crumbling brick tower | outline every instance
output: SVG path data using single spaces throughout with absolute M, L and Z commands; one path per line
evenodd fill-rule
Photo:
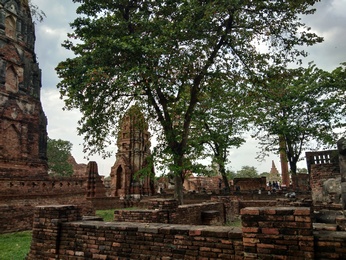
M 144 195 L 150 195 L 154 193 L 153 183 L 150 175 L 143 174 L 143 175 L 138 174 L 138 172 L 148 166 L 148 159 L 151 154 L 150 151 L 150 134 L 148 131 L 148 126 L 141 111 L 135 104 L 127 112 L 121 121 L 117 142 L 118 150 L 116 156 L 116 161 L 111 170 L 111 192 L 112 196 L 118 196 L 122 198 L 130 198 L 128 197 L 138 198 Z M 152 174 L 154 173 L 153 169 L 148 169 Z
M 5 178 L 19 176 L 26 177 L 47 175 L 47 161 L 46 156 L 47 134 L 46 129 L 47 121 L 40 102 L 41 74 L 36 58 L 34 50 L 35 39 L 34 24 L 33 24 L 27 0 L 0 0 L 0 177 Z

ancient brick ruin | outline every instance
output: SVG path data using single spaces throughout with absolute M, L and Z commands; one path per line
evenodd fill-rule
M 83 221 L 77 207 L 70 206 L 37 207 L 34 220 L 33 237 L 30 252 L 27 259 L 146 259 L 296 259 L 345 259 L 346 233 L 341 231 L 314 229 L 310 209 L 306 207 L 249 207 L 242 210 L 242 228 L 222 226 L 190 225 L 179 225 L 156 223 L 118 222 L 106 222 L 91 220 Z
M 36 210 L 31 248 L 28 259 L 45 259 L 56 258 L 83 259 L 87 258 L 100 259 L 150 259 L 154 258 L 171 259 L 346 259 L 346 219 L 344 215 L 333 215 L 333 223 L 321 222 L 317 215 L 323 209 L 328 209 L 329 213 L 342 208 L 341 201 L 330 201 L 326 203 L 318 199 L 311 200 L 311 191 L 295 190 L 297 197 L 289 198 L 279 191 L 274 194 L 252 192 L 251 189 L 263 186 L 262 179 L 250 183 L 250 190 L 245 183 L 240 183 L 244 189 L 233 191 L 228 195 L 211 195 L 210 200 L 195 204 L 180 205 L 173 199 L 162 199 L 154 198 L 141 201 L 142 207 L 130 210 L 114 210 L 114 222 L 103 222 L 89 217 L 83 220 L 77 206 L 62 206 L 40 207 Z M 338 160 L 321 160 L 316 158 L 328 157 L 325 152 L 314 152 L 314 161 L 307 154 L 310 172 L 310 179 L 314 194 L 323 192 L 323 188 L 320 184 L 331 177 L 344 174 L 341 172 L 335 173 L 334 169 L 340 167 L 343 172 L 344 153 L 342 148 Z M 223 224 L 239 217 L 242 221 L 242 228 L 227 227 Z
M 260 190 L 265 190 L 267 186 L 267 184 L 266 177 L 262 177 L 260 178 L 234 178 L 233 183 L 233 189 L 237 191 L 252 191 L 257 193 L 259 189 Z
M 106 190 L 101 179 L 101 178 L 98 173 L 98 167 L 96 162 L 92 161 L 88 163 L 86 173 L 87 171 L 87 198 L 104 198 L 106 195 Z
M 195 176 L 191 175 L 185 180 L 183 185 L 185 190 L 187 191 L 201 193 L 211 193 L 209 192 L 219 193 L 221 192 L 224 185 L 222 182 L 222 177 L 220 176 L 213 176 L 209 177 L 203 176 Z
M 150 149 L 150 134 L 148 130 L 148 126 L 143 115 L 138 106 L 134 105 L 129 109 L 121 120 L 120 129 L 117 140 L 117 148 L 116 161 L 111 170 L 111 195 L 123 198 L 139 198 L 144 195 L 151 195 L 155 192 L 152 178 L 154 175 L 154 170 L 149 163 L 149 158 L 151 154 Z M 149 173 L 141 174 L 140 171 L 146 168 Z
M 337 146 L 338 146 L 339 158 L 340 177 L 341 187 L 341 194 L 342 208 L 344 212 L 345 217 L 346 216 L 346 212 L 345 214 L 346 208 L 346 139 L 344 138 L 342 138 L 338 141 Z
M 340 185 L 341 175 L 339 163 L 339 155 L 337 150 L 328 150 L 330 151 L 312 152 L 307 152 L 306 155 L 307 159 L 308 169 L 310 173 L 310 184 L 312 199 L 315 205 L 326 203 L 327 205 L 332 203 L 341 205 L 341 194 Z M 329 186 L 333 183 L 337 183 L 334 188 Z M 338 193 L 336 188 L 339 186 L 339 190 Z
M 230 194 L 221 194 L 220 189 L 220 178 L 192 177 L 185 183 L 187 205 L 179 205 L 166 192 L 154 195 L 154 185 L 149 177 L 137 178 L 142 169 L 148 169 L 150 153 L 150 136 L 143 116 L 137 107 L 132 107 L 124 117 L 119 134 L 117 159 L 112 169 L 109 196 L 98 173 L 96 161 L 85 165 L 79 165 L 71 158 L 76 173 L 70 178 L 51 178 L 47 171 L 46 144 L 47 136 L 46 129 L 47 121 L 40 102 L 41 77 L 34 50 L 35 35 L 27 0 L 0 0 L 0 200 L 0 233 L 32 229 L 33 237 L 28 259 L 242 259 L 346 259 L 346 220 L 345 216 L 346 200 L 346 143 L 344 139 L 338 141 L 338 151 L 327 151 L 307 153 L 309 174 L 292 176 L 293 186 L 275 193 L 257 192 L 267 187 L 265 178 L 235 180 Z M 95 209 L 124 208 L 130 206 L 137 206 L 131 210 L 114 210 L 114 222 L 96 221 Z M 224 225 L 240 217 L 242 221 L 242 229 Z M 295 191 L 295 197 L 286 197 L 284 193 Z
M 66 204 L 71 203 L 82 206 L 84 213 L 94 213 L 91 202 L 85 199 L 86 192 L 85 179 L 74 176 L 70 178 L 52 178 L 48 175 L 46 149 L 47 151 L 47 134 L 46 130 L 47 120 L 42 109 L 40 98 L 41 80 L 41 72 L 39 68 L 34 50 L 35 38 L 35 32 L 27 0 L 1 0 L 0 5 L 0 203 L 0 233 L 31 229 L 34 210 L 37 205 Z
M 273 183 L 274 182 L 278 182 L 282 183 L 282 178 L 278 170 L 277 169 L 275 164 L 273 160 L 272 162 L 272 165 L 270 170 L 269 175 L 266 181 L 269 183 L 269 182 Z
M 29 178 L 33 176 L 43 175 L 47 172 L 46 149 L 47 136 L 46 129 L 47 121 L 40 102 L 41 74 L 34 51 L 35 36 L 34 31 L 34 26 L 31 20 L 30 12 L 27 1 L 1 1 L 0 6 L 0 111 L 0 177 L 5 178 L 16 176 L 25 177 Z

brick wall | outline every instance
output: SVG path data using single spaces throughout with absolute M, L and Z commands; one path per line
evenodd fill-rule
M 0 205 L 0 233 L 5 233 L 21 231 L 30 229 L 32 225 L 34 210 L 35 212 L 35 207 L 22 205 L 24 206 L 19 206 L 11 205 L 13 206 L 5 205 Z
M 310 176 L 309 174 L 297 173 L 298 174 L 294 174 L 291 176 L 293 184 L 293 189 L 296 191 L 309 191 L 310 189 Z
M 205 211 L 216 211 L 220 213 L 216 220 L 215 219 L 214 225 L 219 225 L 225 222 L 224 217 L 224 215 L 223 204 L 219 203 L 215 203 L 211 202 L 211 203 L 194 204 L 186 205 L 180 205 L 177 210 L 178 211 L 173 212 L 170 217 L 170 223 L 179 224 L 186 224 L 197 225 L 202 224 L 204 223 L 204 219 L 202 217 L 202 213 Z
M 95 210 L 116 209 L 114 208 L 125 208 L 126 206 L 126 202 L 123 200 L 118 199 L 120 198 L 114 197 L 109 197 L 97 198 L 93 197 L 95 198 L 87 198 L 87 200 L 91 202 Z
M 178 205 L 176 200 L 171 200 L 157 199 L 152 201 L 150 209 L 122 210 L 114 210 L 114 221 L 122 222 L 127 221 L 146 223 L 161 223 L 182 224 L 199 225 L 203 224 L 222 225 L 225 221 L 224 203 L 217 202 L 213 202 L 197 204 Z
M 240 208 L 239 209 L 240 203 L 239 204 L 240 201 L 236 198 L 232 198 L 229 196 L 213 196 L 211 199 L 211 201 L 223 202 L 224 211 L 225 223 L 228 223 L 233 221 L 239 216 Z
M 242 215 L 244 255 L 246 259 L 288 259 L 310 259 L 314 259 L 314 241 L 311 217 L 310 216 L 310 208 L 303 208 L 285 207 L 279 208 L 265 207 L 261 208 L 257 207 L 250 207 L 241 210 Z
M 346 259 L 346 231 L 331 231 L 323 230 L 314 232 L 315 246 L 315 259 Z
M 266 183 L 266 177 L 263 177 L 259 178 L 234 178 L 232 187 L 235 191 L 237 186 L 240 191 L 254 191 L 256 192 L 261 189 L 266 189 L 267 184 Z
M 342 176 L 340 175 L 339 166 L 336 164 L 313 164 L 312 166 L 311 164 L 310 182 L 312 197 L 314 203 L 322 202 L 323 198 L 323 182 L 331 178 L 336 178 Z
M 89 221 L 81 221 L 80 208 L 73 206 L 52 206 L 48 207 L 38 207 L 35 212 L 32 243 L 27 260 L 64 259 L 80 260 L 85 259 L 212 259 L 289 259 L 295 260 L 320 259 L 346 259 L 346 232 L 336 231 L 313 231 L 309 208 L 303 207 L 253 207 L 242 209 L 242 229 L 222 226 L 180 225 L 153 223 L 115 222 Z
M 71 195 L 58 198 L 50 198 L 52 197 L 45 198 L 43 195 L 41 198 L 20 200 L 11 202 L 11 205 L 0 205 L 0 234 L 3 233 L 15 232 L 32 229 L 33 218 L 35 210 L 37 206 L 42 205 L 67 204 L 72 203 L 81 207 L 82 213 L 84 215 L 94 215 L 95 211 L 91 203 L 83 198 L 75 196 Z
M 33 233 L 33 237 L 31 245 L 29 254 L 28 255 L 28 259 L 56 259 L 61 242 L 61 226 L 63 222 L 72 221 L 76 221 L 81 219 L 81 212 L 79 208 L 74 206 L 53 206 L 49 207 L 37 207 L 35 211 L 32 231 Z
M 38 196 L 57 196 L 69 194 L 81 194 L 85 195 L 86 191 L 83 179 L 75 178 L 51 178 L 47 176 L 46 178 L 36 178 L 26 179 L 22 178 L 0 179 L 0 197 L 2 201 L 12 200 L 18 198 L 28 198 Z
M 146 210 L 142 209 L 140 210 L 115 210 L 114 213 L 114 221 L 117 222 L 131 222 L 150 223 L 169 223 L 169 212 L 165 210 Z
M 83 180 L 76 178 L 55 178 L 43 178 L 18 179 L 20 178 L 4 179 L 0 179 L 0 233 L 5 233 L 31 229 L 35 207 L 41 205 L 66 204 L 80 205 L 83 210 L 83 214 L 92 214 L 95 212 L 91 202 L 86 199 L 86 191 Z
M 224 188 L 224 184 L 221 176 L 210 176 L 212 177 L 201 176 L 193 177 L 195 176 L 190 176 L 185 180 L 183 185 L 185 190 L 190 192 L 192 191 L 200 193 L 211 192 L 216 193 L 220 193 L 223 188 Z
M 242 237 L 240 228 L 205 226 L 174 225 L 151 223 L 134 223 L 126 222 L 116 223 L 92 221 L 80 221 L 80 214 L 74 206 L 54 206 L 45 208 L 38 208 L 35 214 L 34 222 L 33 237 L 27 260 L 46 259 L 231 259 L 242 259 Z
M 222 202 L 224 207 L 225 217 L 225 222 L 232 222 L 240 216 L 240 209 L 248 207 L 276 207 L 289 206 L 310 207 L 312 206 L 312 202 L 309 195 L 308 197 L 306 194 L 301 194 L 297 193 L 299 199 L 289 199 L 281 196 L 262 194 L 259 196 L 249 200 L 247 196 L 244 197 L 242 194 L 238 195 L 226 196 L 213 196 L 211 200 L 212 201 Z

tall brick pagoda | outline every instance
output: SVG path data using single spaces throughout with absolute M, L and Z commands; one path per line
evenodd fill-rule
M 272 163 L 271 169 L 269 173 L 269 175 L 267 179 L 268 183 L 270 181 L 271 183 L 276 182 L 281 182 L 281 177 L 279 171 L 278 171 L 274 162 L 273 160 Z
M 90 186 L 93 197 L 99 196 L 100 192 L 95 171 L 88 175 L 67 177 L 52 177 L 48 175 L 47 156 L 47 120 L 40 101 L 41 75 L 34 50 L 35 38 L 35 33 L 29 7 L 28 0 L 0 0 L 0 203 L 0 233 L 31 229 L 35 206 L 44 205 L 53 205 L 66 204 L 79 205 L 86 215 L 94 214 L 94 209 L 91 201 L 86 198 Z M 88 181 L 92 184 L 87 187 Z
M 144 195 L 150 195 L 154 193 L 154 187 L 150 176 L 146 175 L 138 176 L 138 172 L 147 166 L 148 161 L 147 160 L 150 155 L 150 134 L 148 130 L 148 126 L 141 111 L 136 105 L 135 105 L 130 108 L 122 119 L 117 141 L 118 150 L 116 156 L 116 161 L 111 170 L 111 190 L 112 196 L 118 196 L 121 198 L 130 198 L 128 197 L 138 198 Z M 153 169 L 151 169 L 151 173 L 153 174 Z
M 40 100 L 41 76 L 41 72 L 39 68 L 34 50 L 35 38 L 34 24 L 31 17 L 29 6 L 27 0 L 0 0 L 0 178 L 17 176 L 28 177 L 32 176 L 47 175 L 47 163 L 46 154 L 47 134 L 46 130 L 47 120 L 42 108 Z

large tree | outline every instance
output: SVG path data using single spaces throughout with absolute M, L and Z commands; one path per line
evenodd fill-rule
M 69 156 L 71 156 L 72 143 L 71 142 L 59 139 L 52 139 L 48 138 L 47 143 L 47 152 L 48 162 L 49 174 L 56 176 L 61 176 L 65 177 L 72 176 L 74 171 L 72 165 L 68 162 Z
M 187 151 L 191 124 L 194 118 L 195 109 L 208 86 L 212 86 L 217 78 L 222 77 L 225 82 L 236 73 L 249 77 L 262 70 L 270 63 L 282 64 L 306 53 L 295 47 L 322 41 L 315 34 L 308 32 L 308 28 L 299 20 L 300 15 L 310 14 L 315 11 L 310 8 L 317 0 L 258 1 L 242 0 L 209 1 L 205 0 L 138 0 L 107 1 L 99 0 L 73 0 L 80 4 L 76 12 L 81 15 L 71 25 L 74 31 L 63 45 L 68 49 L 72 50 L 76 56 L 60 63 L 56 69 L 61 81 L 58 86 L 67 108 L 78 108 L 83 115 L 79 123 L 79 133 L 84 136 L 86 149 L 91 153 L 103 152 L 110 136 L 114 136 L 117 130 L 115 126 L 120 115 L 136 100 L 141 102 L 147 109 L 147 113 L 160 123 L 165 142 L 172 156 L 175 172 L 175 196 L 182 203 L 182 184 L 184 172 L 184 157 Z M 258 47 L 265 44 L 265 48 Z
M 261 177 L 258 173 L 257 169 L 255 167 L 251 166 L 242 166 L 241 170 L 238 170 L 236 173 L 236 177 L 234 178 L 257 178 Z
M 223 180 L 226 192 L 230 191 L 229 181 L 227 175 L 226 166 L 230 161 L 229 153 L 231 148 L 237 148 L 244 143 L 243 133 L 248 130 L 249 120 L 249 113 L 250 111 L 244 98 L 245 94 L 241 80 L 238 76 L 234 81 L 234 84 L 224 85 L 220 82 L 215 86 L 209 86 L 213 89 L 210 94 L 206 93 L 204 97 L 200 99 L 200 104 L 196 110 L 196 119 L 192 126 L 197 129 L 194 130 L 190 138 L 193 140 L 192 146 L 204 157 L 211 157 L 213 165 L 217 165 L 218 171 L 221 175 Z
M 345 72 L 343 68 L 338 68 L 331 73 L 319 69 L 311 63 L 308 68 L 287 69 L 281 68 L 275 68 L 266 74 L 252 93 L 253 100 L 253 104 L 256 108 L 256 125 L 258 128 L 258 136 L 264 152 L 284 152 L 290 167 L 292 173 L 297 173 L 297 164 L 301 157 L 303 151 L 310 150 L 315 150 L 321 147 L 335 147 L 337 141 L 340 136 L 340 131 L 345 125 L 345 104 L 344 100 L 345 94 Z

